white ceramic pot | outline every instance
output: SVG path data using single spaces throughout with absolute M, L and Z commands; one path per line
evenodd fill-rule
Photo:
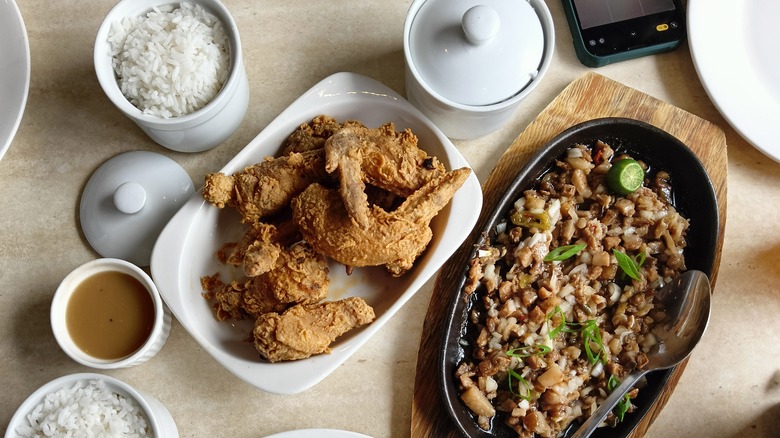
M 543 0 L 514 1 L 508 0 L 415 0 L 409 9 L 404 27 L 405 79 L 407 99 L 436 124 L 448 137 L 456 139 L 474 139 L 495 131 L 509 121 L 523 100 L 541 81 L 551 63 L 554 47 L 554 28 L 550 12 Z
M 226 7 L 218 0 L 189 0 L 189 3 L 198 4 L 221 21 L 228 37 L 230 56 L 230 73 L 220 92 L 207 105 L 192 113 L 176 117 L 166 118 L 145 114 L 124 97 L 120 89 L 112 65 L 112 56 L 108 38 L 112 24 L 128 16 L 141 16 L 156 7 L 179 3 L 169 0 L 120 0 L 107 15 L 97 33 L 94 50 L 94 62 L 98 81 L 111 102 L 133 121 L 158 144 L 175 151 L 184 152 L 201 152 L 212 148 L 222 143 L 238 128 L 247 110 L 249 98 L 249 87 L 242 55 L 240 38 L 236 24 Z
M 90 261 L 76 268 L 63 279 L 53 297 L 50 310 L 50 319 L 52 331 L 58 344 L 65 353 L 75 361 L 83 365 L 98 369 L 110 369 L 125 368 L 141 364 L 149 360 L 161 350 L 169 335 L 171 327 L 171 313 L 164 305 L 161 297 L 153 281 L 143 270 L 132 264 L 121 259 L 103 258 Z M 130 275 L 142 284 L 152 299 L 154 307 L 154 319 L 152 329 L 148 338 L 138 350 L 128 356 L 115 359 L 101 359 L 90 355 L 77 346 L 69 332 L 66 317 L 69 300 L 79 285 L 90 276 L 103 272 L 117 272 Z
M 86 386 L 89 381 L 96 380 L 104 382 L 105 388 L 128 399 L 139 407 L 146 419 L 149 435 L 156 437 L 177 438 L 179 434 L 176 424 L 169 410 L 158 400 L 154 397 L 138 390 L 118 379 L 112 377 L 94 373 L 77 373 L 63 376 L 46 383 L 28 397 L 20 406 L 10 421 L 5 434 L 6 438 L 17 437 L 16 431 L 18 427 L 27 424 L 26 416 L 37 406 L 43 402 L 47 395 L 54 393 L 64 388 L 71 388 L 78 384 L 82 387 Z

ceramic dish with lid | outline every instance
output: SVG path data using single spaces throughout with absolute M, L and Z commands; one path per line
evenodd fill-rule
M 133 121 L 158 144 L 175 151 L 184 152 L 200 152 L 213 148 L 225 141 L 240 125 L 248 107 L 249 89 L 241 48 L 241 42 L 237 26 L 229 11 L 219 0 L 187 0 L 181 3 L 169 0 L 120 0 L 106 16 L 97 33 L 94 50 L 94 65 L 98 80 L 104 92 L 114 105 Z M 229 72 L 226 80 L 221 89 L 209 103 L 193 112 L 176 117 L 165 118 L 145 113 L 131 103 L 122 93 L 112 63 L 113 58 L 109 36 L 114 26 L 126 17 L 143 16 L 155 8 L 176 7 L 183 3 L 199 6 L 217 18 L 222 24 L 228 40 L 229 62 Z
M 63 376 L 46 383 L 30 395 L 20 406 L 9 422 L 4 438 L 14 438 L 25 436 L 16 432 L 23 426 L 30 426 L 27 417 L 37 408 L 51 409 L 58 404 L 50 401 L 47 406 L 42 406 L 48 395 L 74 388 L 84 388 L 91 383 L 103 385 L 104 389 L 111 392 L 139 410 L 142 418 L 146 424 L 146 431 L 148 436 L 155 437 L 177 438 L 179 434 L 176 424 L 170 412 L 158 399 L 144 392 L 138 390 L 126 383 L 116 378 L 96 373 L 78 373 Z M 89 410 L 90 406 L 83 405 L 87 400 L 80 400 L 82 408 Z M 71 436 L 85 436 L 76 432 Z M 58 411 L 52 410 L 51 414 L 56 415 Z
M 450 202 L 431 222 L 433 237 L 425 253 L 417 259 L 413 268 L 401 277 L 391 277 L 383 268 L 355 268 L 349 276 L 343 265 L 331 264 L 329 272 L 328 300 L 354 296 L 363 298 L 375 311 L 376 320 L 339 338 L 331 346 L 331 352 L 295 361 L 271 363 L 262 360 L 252 344 L 245 341 L 253 326 L 253 321 L 245 320 L 230 324 L 218 321 L 211 303 L 202 296 L 201 277 L 219 272 L 228 281 L 236 276 L 217 261 L 215 254 L 225 243 L 238 241 L 247 229 L 233 209 L 216 209 L 198 196 L 191 198 L 166 226 L 156 244 L 152 255 L 151 270 L 163 298 L 181 324 L 205 351 L 231 372 L 248 383 L 268 392 L 290 394 L 301 392 L 321 381 L 352 355 L 390 319 L 433 275 L 458 247 L 474 226 L 482 204 L 482 194 L 479 182 L 473 172 Z M 337 73 L 322 80 L 289 106 L 220 171 L 228 175 L 276 154 L 287 137 L 301 125 L 324 113 L 338 120 L 358 120 L 370 128 L 393 122 L 399 130 L 410 128 L 419 138 L 420 147 L 439 159 L 447 169 L 470 167 L 455 146 L 424 116 L 394 91 L 375 80 L 353 73 Z
M 518 1 L 494 0 L 479 2 L 472 0 L 415 0 L 409 9 L 404 26 L 404 50 L 406 65 L 405 81 L 408 100 L 436 124 L 448 137 L 458 139 L 471 139 L 483 136 L 499 128 L 507 122 L 519 107 L 520 103 L 540 83 L 552 60 L 555 36 L 551 14 L 543 0 Z
M 673 204 L 679 212 L 691 221 L 686 238 L 685 259 L 687 268 L 701 270 L 711 278 L 715 265 L 719 227 L 717 200 L 710 178 L 696 155 L 684 144 L 666 132 L 644 122 L 621 118 L 593 119 L 572 127 L 553 138 L 534 155 L 519 172 L 496 205 L 491 206 L 482 227 L 483 233 L 477 234 L 469 260 L 475 257 L 480 246 L 496 234 L 496 227 L 523 192 L 548 171 L 567 149 L 578 143 L 589 144 L 598 139 L 602 140 L 616 148 L 616 153 L 627 152 L 632 156 L 645 162 L 652 169 L 664 169 L 671 175 Z M 461 401 L 454 371 L 468 354 L 468 347 L 474 333 L 469 331 L 470 314 L 479 294 L 474 292 L 469 300 L 464 300 L 462 291 L 467 279 L 465 274 L 456 282 L 458 293 L 453 293 L 445 321 L 438 367 L 442 399 L 456 427 L 466 437 L 516 437 L 517 433 L 505 426 L 501 418 L 493 418 L 491 430 L 484 430 L 477 426 L 476 416 Z M 614 428 L 606 427 L 597 429 L 593 437 L 622 437 L 630 434 L 655 403 L 668 383 L 674 368 L 647 374 L 647 384 L 632 401 L 637 408 Z M 572 426 L 567 435 L 574 431 Z

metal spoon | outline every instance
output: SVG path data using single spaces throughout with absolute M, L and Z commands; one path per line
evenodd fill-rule
M 646 373 L 673 367 L 688 357 L 701 338 L 708 324 L 711 305 L 710 285 L 707 276 L 701 271 L 692 270 L 686 272 L 657 292 L 657 297 L 666 305 L 667 323 L 657 325 L 652 332 L 660 339 L 657 347 L 647 355 L 649 362 L 645 368 L 628 375 L 610 394 L 594 413 L 576 430 L 572 438 L 581 438 L 588 437 L 614 408 L 621 399 Z

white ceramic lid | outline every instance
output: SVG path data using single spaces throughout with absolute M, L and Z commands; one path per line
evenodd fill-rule
M 423 81 L 433 90 L 444 98 L 461 104 L 478 106 L 495 104 L 508 99 L 520 92 L 536 76 L 541 65 L 544 51 L 544 32 L 538 15 L 528 1 L 508 0 L 426 0 L 413 18 L 408 37 L 412 61 Z
M 80 219 L 83 232 L 89 243 L 101 256 L 122 259 L 139 266 L 149 266 L 153 247 L 161 231 L 170 219 L 194 192 L 193 182 L 184 169 L 171 159 L 156 153 L 144 151 L 133 151 L 120 154 L 108 160 L 94 172 L 83 191 L 80 204 Z

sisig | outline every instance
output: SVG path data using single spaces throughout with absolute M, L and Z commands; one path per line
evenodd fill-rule
M 480 428 L 509 427 L 520 437 L 553 437 L 562 435 L 573 422 L 587 418 L 628 373 L 646 366 L 648 352 L 658 343 L 651 330 L 664 316 L 663 308 L 654 300 L 655 292 L 686 269 L 683 251 L 689 221 L 673 208 L 670 175 L 662 170 L 651 170 L 640 160 L 617 152 L 604 141 L 573 145 L 534 186 L 524 192 L 490 236 L 486 236 L 471 261 L 463 294 L 474 301 L 462 341 L 467 353 L 454 372 L 462 401 L 475 415 Z M 615 163 L 639 163 L 643 182 L 631 190 L 614 186 Z M 613 426 L 634 410 L 632 402 L 640 390 L 634 387 L 605 421 Z

